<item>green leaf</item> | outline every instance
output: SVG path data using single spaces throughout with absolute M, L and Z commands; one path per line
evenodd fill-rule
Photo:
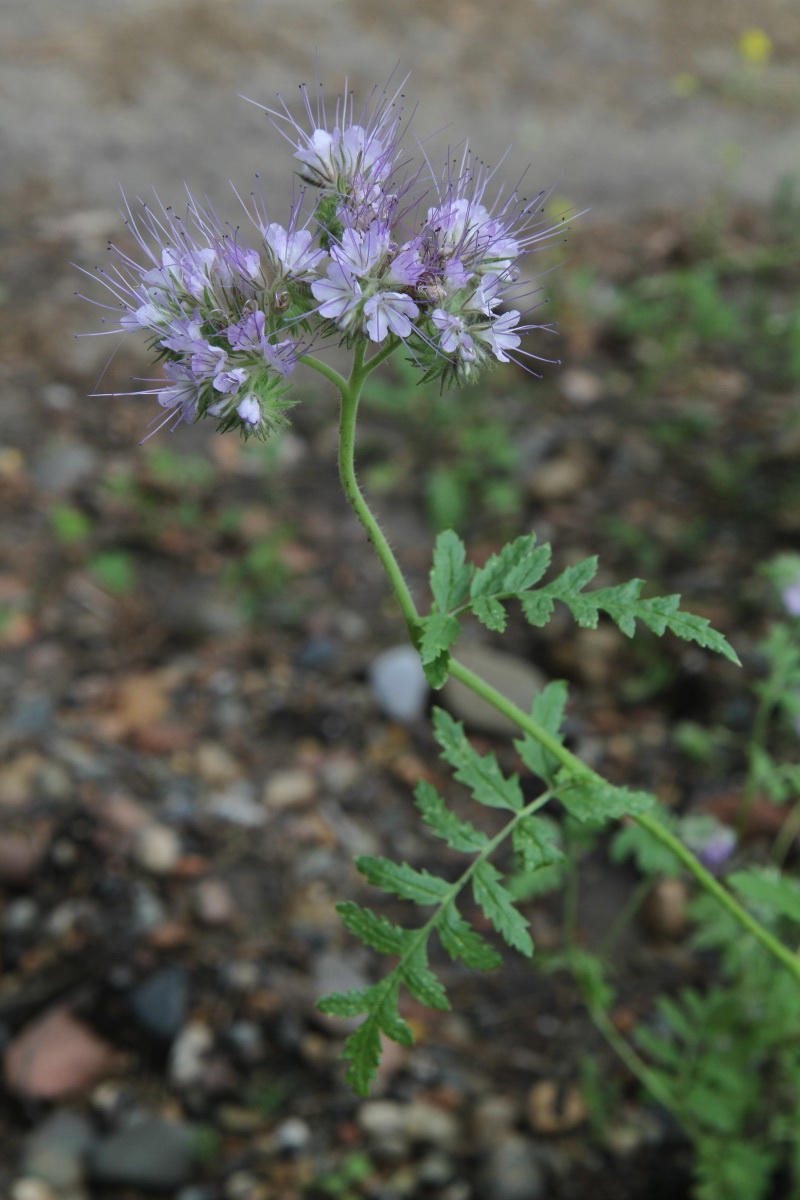
M 336 909 L 347 929 L 365 943 L 380 952 L 387 954 L 401 954 L 411 934 L 382 917 L 376 916 L 371 910 L 362 907 L 353 902 L 344 902 L 336 905 Z
M 463 726 L 441 709 L 433 709 L 434 734 L 442 749 L 443 757 L 454 769 L 455 778 L 470 788 L 476 801 L 487 806 L 516 811 L 523 807 L 524 802 L 517 776 L 504 777 L 493 753 L 481 756 L 473 749 L 464 732 Z
M 370 1011 L 373 1003 L 374 988 L 368 988 L 361 990 L 351 990 L 346 993 L 331 993 L 319 999 L 316 1003 L 316 1007 L 323 1013 L 327 1015 L 346 1018 L 353 1017 Z
M 542 590 L 522 595 L 520 601 L 523 613 L 528 622 L 536 627 L 542 627 L 548 622 L 554 610 L 554 604 L 552 598 Z
M 473 569 L 472 565 L 465 562 L 466 553 L 464 544 L 453 530 L 445 530 L 437 536 L 433 557 L 433 564 L 430 575 L 430 585 L 439 614 L 444 614 L 462 604 L 467 596 Z
M 461 628 L 460 623 L 456 617 L 443 613 L 435 612 L 421 621 L 422 633 L 419 649 L 423 665 L 435 663 L 444 651 L 445 653 L 457 638 Z
M 548 683 L 545 688 L 534 697 L 531 714 L 535 721 L 549 734 L 561 742 L 560 731 L 563 721 L 567 698 L 567 684 L 561 680 Z M 535 775 L 545 780 L 549 780 L 559 768 L 559 761 L 530 736 L 515 741 L 514 745 L 528 769 Z
M 471 610 L 474 615 L 485 627 L 494 632 L 503 632 L 506 624 L 506 611 L 501 601 L 493 597 L 480 597 L 471 602 Z
M 423 661 L 422 666 L 427 681 L 430 687 L 435 690 L 441 689 L 447 681 L 450 671 L 450 655 L 448 651 L 441 651 L 433 661 L 427 663 Z
M 441 983 L 428 965 L 425 941 L 420 941 L 419 945 L 402 961 L 398 968 L 403 981 L 413 996 L 421 1003 L 431 1008 L 441 1010 L 449 1010 L 451 1006 Z
M 611 842 L 610 857 L 616 863 L 632 858 L 642 875 L 661 875 L 678 876 L 682 871 L 682 865 L 673 852 L 663 845 L 647 830 L 634 823 L 623 825 L 615 834 Z M 659 820 L 667 829 L 674 830 L 676 825 L 673 817 L 667 810 L 659 805 L 657 815 Z
M 421 905 L 433 905 L 439 903 L 449 892 L 451 886 L 446 881 L 423 870 L 416 870 L 407 864 L 397 864 L 385 858 L 375 858 L 363 856 L 356 859 L 357 868 L 371 884 L 393 894 Z
M 468 923 L 458 912 L 453 902 L 444 906 L 436 925 L 438 936 L 445 951 L 455 960 L 461 959 L 469 968 L 481 970 L 491 970 L 501 965 L 501 956 Z
M 554 840 L 556 834 L 553 824 L 546 819 L 539 818 L 531 815 L 523 818 L 517 822 L 512 835 L 514 849 L 520 855 L 525 871 L 533 872 L 545 866 L 555 865 L 566 861 L 566 856 Z
M 800 885 L 795 881 L 768 868 L 752 869 L 733 873 L 727 877 L 727 881 L 740 895 L 775 914 L 800 923 Z
M 377 1071 L 381 1055 L 381 1031 L 393 1040 L 404 1045 L 413 1045 L 413 1034 L 407 1023 L 399 1016 L 397 1005 L 400 979 L 395 971 L 380 984 L 370 989 L 372 1003 L 369 1015 L 346 1041 L 341 1055 L 350 1063 L 346 1075 L 347 1082 L 359 1096 L 368 1095 L 369 1086 Z
M 484 566 L 475 572 L 470 589 L 471 599 L 501 594 L 513 594 L 525 591 L 540 579 L 550 563 L 550 549 L 548 545 L 536 547 L 536 535 L 532 533 L 520 537 L 489 558 Z
M 481 850 L 487 843 L 487 837 L 470 823 L 459 818 L 448 808 L 433 786 L 424 781 L 420 781 L 415 788 L 415 802 L 426 824 L 453 849 L 466 853 L 473 853 Z
M 641 791 L 632 791 L 624 787 L 615 786 L 600 778 L 572 776 L 563 769 L 557 777 L 558 797 L 569 813 L 578 821 L 599 824 L 611 819 L 617 819 L 626 815 L 634 815 L 648 811 L 656 805 L 656 798 L 649 793 Z
M 526 956 L 532 956 L 534 947 L 527 929 L 529 924 L 515 907 L 510 896 L 501 882 L 502 877 L 492 864 L 484 860 L 478 863 L 472 877 L 473 894 L 476 902 L 486 917 L 509 945 L 517 949 Z

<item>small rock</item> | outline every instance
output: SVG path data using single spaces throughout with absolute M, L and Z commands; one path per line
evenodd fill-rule
M 408 644 L 386 650 L 375 658 L 369 667 L 369 682 L 375 699 L 382 712 L 391 719 L 403 723 L 413 722 L 423 716 L 426 708 L 429 688 L 418 653 Z
M 460 662 L 524 710 L 529 713 L 534 695 L 543 689 L 547 680 L 535 667 L 510 654 L 486 647 L 465 645 L 459 648 L 457 656 Z M 456 717 L 464 721 L 469 728 L 503 736 L 519 736 L 519 730 L 515 724 L 459 681 L 449 678 L 442 691 L 443 698 Z
M 318 792 L 317 781 L 313 773 L 306 768 L 296 767 L 274 772 L 267 781 L 264 788 L 263 801 L 268 808 L 279 810 L 302 807 L 314 799 Z
M 197 883 L 194 893 L 194 906 L 198 917 L 202 923 L 211 927 L 228 925 L 234 920 L 237 910 L 236 902 L 229 888 L 222 880 L 215 878 L 206 878 Z
M 84 1165 L 85 1157 L 95 1138 L 90 1123 L 79 1113 L 64 1110 L 55 1113 L 44 1121 L 27 1139 L 23 1159 L 23 1170 L 28 1174 L 44 1181 L 61 1192 L 78 1190 L 82 1185 L 84 1180 Z
M 207 1061 L 214 1044 L 214 1036 L 212 1030 L 206 1025 L 198 1021 L 191 1021 L 183 1028 L 175 1039 L 170 1051 L 168 1069 L 170 1081 L 178 1088 L 189 1088 L 197 1085 L 203 1081 L 205 1074 Z
M 323 762 L 320 768 L 320 777 L 323 785 L 333 796 L 341 796 L 355 786 L 361 777 L 362 769 L 357 759 L 346 755 L 335 755 Z
M 128 1000 L 134 1017 L 142 1028 L 165 1041 L 170 1041 L 175 1037 L 185 1021 L 189 997 L 189 988 L 186 970 L 177 966 L 167 966 L 158 970 L 132 991 Z
M 224 791 L 211 795 L 207 802 L 207 810 L 209 815 L 223 821 L 246 828 L 256 828 L 265 824 L 267 817 L 263 807 L 254 798 L 252 789 L 247 781 L 240 781 Z
M 453 1179 L 456 1167 L 452 1158 L 438 1150 L 434 1150 L 424 1156 L 417 1164 L 417 1172 L 419 1183 L 427 1188 L 440 1189 Z
M 406 1126 L 406 1109 L 402 1104 L 386 1100 L 376 1100 L 363 1103 L 358 1112 L 357 1120 L 360 1127 L 378 1152 L 388 1157 L 400 1159 L 408 1152 L 409 1138 Z
M 58 1200 L 57 1194 L 48 1183 L 40 1179 L 25 1176 L 16 1180 L 11 1189 L 11 1200 Z
M 588 482 L 589 470 L 586 459 L 571 451 L 558 457 L 537 465 L 528 483 L 527 489 L 530 496 L 534 499 L 547 502 L 566 499 L 577 494 L 585 488 Z
M 166 875 L 174 871 L 181 856 L 181 846 L 179 836 L 171 829 L 155 821 L 142 827 L 136 837 L 134 845 L 134 856 L 138 864 L 145 870 L 154 875 Z
M 27 1025 L 7 1048 L 4 1061 L 6 1083 L 10 1090 L 35 1099 L 52 1100 L 84 1090 L 100 1075 L 112 1068 L 115 1050 L 64 1008 L 52 1010 Z
M 460 1131 L 459 1123 L 451 1113 L 423 1101 L 414 1101 L 404 1109 L 406 1133 L 413 1142 L 429 1144 L 441 1149 L 453 1149 L 459 1141 Z
M 177 1123 L 149 1119 L 120 1129 L 94 1146 L 87 1159 L 90 1178 L 97 1183 L 166 1191 L 184 1184 L 192 1172 L 193 1160 L 193 1138 L 190 1130 Z
M 596 375 L 582 368 L 569 368 L 560 373 L 560 390 L 565 399 L 577 407 L 587 407 L 595 403 L 601 398 L 603 390 L 602 380 Z
M 302 1154 L 310 1145 L 312 1136 L 310 1127 L 301 1118 L 293 1117 L 282 1122 L 274 1132 L 273 1139 L 275 1146 L 285 1154 L 296 1155 Z
M 262 1061 L 265 1056 L 265 1046 L 263 1037 L 259 1026 L 252 1021 L 240 1020 L 232 1023 L 227 1030 L 227 1040 L 237 1059 L 245 1065 L 252 1066 Z
M 60 438 L 48 440 L 36 456 L 31 467 L 31 474 L 33 481 L 38 487 L 47 492 L 66 493 L 93 473 L 97 462 L 97 455 L 90 447 L 82 443 Z
M 527 1102 L 528 1118 L 533 1130 L 538 1133 L 552 1135 L 564 1134 L 577 1128 L 586 1120 L 587 1114 L 586 1107 L 578 1087 L 570 1083 L 562 1087 L 556 1080 L 543 1080 L 533 1085 L 529 1093 Z
M 642 915 L 645 925 L 650 932 L 658 937 L 673 940 L 680 938 L 688 926 L 688 913 L 689 889 L 683 880 L 678 878 L 664 877 L 656 882 L 644 907 Z
M 220 743 L 206 742 L 198 747 L 196 758 L 197 769 L 201 777 L 211 785 L 222 786 L 232 783 L 241 776 L 242 772 L 236 759 Z
M 547 1193 L 547 1184 L 535 1147 L 530 1140 L 518 1135 L 510 1135 L 503 1139 L 491 1149 L 481 1173 L 486 1196 L 496 1200 L 543 1200 Z
M 39 909 L 37 903 L 31 897 L 22 896 L 8 903 L 2 915 L 2 929 L 7 935 L 19 937 L 33 929 L 39 916 Z
M 271 1190 L 248 1171 L 240 1170 L 230 1175 L 225 1184 L 225 1200 L 269 1200 Z
M 265 1122 L 264 1113 L 235 1104 L 219 1104 L 215 1110 L 216 1119 L 221 1127 L 227 1132 L 239 1135 L 249 1135 L 262 1128 Z
M 370 981 L 363 972 L 339 955 L 329 951 L 325 951 L 315 957 L 313 970 L 314 992 L 315 996 L 326 995 L 332 992 L 341 992 L 346 993 L 351 990 L 361 990 L 370 985 Z M 345 1030 L 354 1028 L 361 1018 L 340 1018 L 326 1017 L 326 1023 L 330 1027 Z
M 162 927 L 167 920 L 166 908 L 156 893 L 147 886 L 135 887 L 133 894 L 133 904 L 132 923 L 134 928 L 138 933 L 147 934 Z
M 504 1136 L 510 1133 L 515 1123 L 517 1114 L 516 1107 L 510 1097 L 500 1094 L 490 1094 L 477 1100 L 472 1116 L 472 1135 L 475 1143 L 479 1148 L 490 1149 Z

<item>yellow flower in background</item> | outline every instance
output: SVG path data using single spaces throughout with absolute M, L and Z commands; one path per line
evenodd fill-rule
M 670 89 L 673 95 L 681 99 L 686 98 L 696 93 L 699 89 L 700 84 L 698 78 L 694 75 L 688 72 L 682 72 L 674 76 L 670 81 Z
M 760 67 L 766 65 L 772 54 L 773 44 L 771 39 L 764 29 L 756 28 L 744 30 L 739 39 L 739 49 L 742 59 L 747 63 Z

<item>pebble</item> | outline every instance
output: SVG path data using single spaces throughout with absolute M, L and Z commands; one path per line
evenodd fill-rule
M 535 667 L 506 652 L 475 645 L 466 645 L 458 649 L 458 660 L 528 713 L 535 694 L 543 689 L 547 681 L 544 675 Z M 443 699 L 456 717 L 465 722 L 468 728 L 502 736 L 519 736 L 519 730 L 515 724 L 457 680 L 449 678 L 442 691 Z
M 216 793 L 209 797 L 206 805 L 209 815 L 223 821 L 246 828 L 256 828 L 265 824 L 267 816 L 262 805 L 255 800 L 250 784 L 245 781 L 239 781 L 226 790 Z
M 294 767 L 273 772 L 265 784 L 263 795 L 264 804 L 275 811 L 302 807 L 314 800 L 318 790 L 317 780 L 313 772 L 304 767 Z
M 491 1094 L 481 1098 L 477 1101 L 472 1114 L 472 1137 L 477 1146 L 484 1149 L 489 1149 L 513 1129 L 517 1114 L 516 1106 L 509 1096 L 498 1094 Z
M 209 784 L 218 786 L 230 784 L 240 777 L 242 772 L 236 759 L 220 743 L 206 742 L 197 747 L 196 762 L 198 773 Z
M 358 1124 L 367 1137 L 379 1151 L 392 1157 L 400 1158 L 407 1152 L 409 1140 L 406 1125 L 406 1114 L 404 1105 L 388 1100 L 376 1100 L 363 1103 L 359 1108 L 357 1118 Z
M 93 473 L 97 463 L 97 454 L 86 444 L 62 438 L 57 438 L 46 441 L 32 462 L 30 471 L 33 482 L 45 492 L 66 493 Z
M 176 1123 L 151 1119 L 147 1119 L 118 1130 L 95 1145 L 88 1155 L 87 1162 L 90 1179 L 97 1183 L 167 1191 L 187 1182 L 193 1168 L 192 1135 L 190 1129 Z
M 61 1192 L 78 1190 L 84 1182 L 84 1165 L 85 1157 L 94 1140 L 94 1133 L 88 1120 L 77 1112 L 62 1110 L 54 1113 L 35 1129 L 26 1142 L 23 1158 L 23 1170 L 28 1174 L 44 1181 Z
M 12 1091 L 34 1099 L 53 1100 L 82 1091 L 113 1066 L 115 1055 L 113 1048 L 64 1008 L 56 1008 L 26 1025 L 6 1049 L 4 1060 L 6 1084 Z
M 138 1024 L 148 1032 L 165 1041 L 170 1041 L 177 1035 L 185 1020 L 189 998 L 188 978 L 185 970 L 178 966 L 167 966 L 158 970 L 132 991 L 129 997 L 131 1011 Z
M 678 878 L 665 877 L 658 880 L 654 886 L 643 909 L 642 918 L 648 931 L 658 937 L 673 940 L 680 938 L 688 927 L 688 914 L 689 890 L 685 882 Z
M 485 1195 L 493 1200 L 543 1200 L 547 1193 L 547 1184 L 534 1144 L 528 1139 L 518 1135 L 510 1135 L 500 1141 L 490 1150 L 481 1172 Z
M 274 1132 L 273 1139 L 275 1146 L 281 1151 L 288 1154 L 302 1154 L 310 1146 L 312 1135 L 311 1130 L 307 1123 L 300 1118 L 294 1117 L 282 1122 Z
M 577 407 L 587 407 L 595 403 L 601 398 L 603 390 L 603 384 L 600 377 L 582 368 L 569 368 L 560 373 L 560 390 L 565 399 Z
M 542 1080 L 533 1085 L 528 1095 L 527 1108 L 529 1122 L 535 1132 L 550 1135 L 564 1134 L 577 1128 L 586 1120 L 587 1114 L 586 1107 L 579 1089 L 575 1084 L 568 1084 L 562 1087 L 556 1080 Z
M 442 1149 L 453 1149 L 459 1141 L 460 1133 L 459 1123 L 453 1115 L 445 1110 L 424 1101 L 414 1101 L 404 1109 L 405 1126 L 408 1137 L 414 1142 L 432 1145 Z
M 533 499 L 546 502 L 568 499 L 584 490 L 588 482 L 589 474 L 588 464 L 582 455 L 570 451 L 560 456 L 549 460 L 535 467 L 528 482 L 527 491 Z
M 27 896 L 22 896 L 8 903 L 2 914 L 2 928 L 4 933 L 11 936 L 20 936 L 33 929 L 39 916 L 39 909 L 35 900 Z
M 212 1030 L 200 1021 L 190 1021 L 179 1033 L 174 1041 L 170 1051 L 168 1066 L 168 1075 L 173 1085 L 178 1088 L 189 1088 L 201 1083 L 205 1076 L 207 1061 L 214 1044 L 214 1036 Z
M 40 1179 L 26 1176 L 18 1179 L 12 1186 L 10 1200 L 58 1200 L 57 1194 L 48 1183 Z
M 175 868 L 181 856 L 181 845 L 179 837 L 173 829 L 156 822 L 152 822 L 142 827 L 137 834 L 134 844 L 134 857 L 139 866 L 151 874 L 160 876 L 170 874 Z
M 422 717 L 426 710 L 429 688 L 418 653 L 410 645 L 401 645 L 389 649 L 378 655 L 370 665 L 368 674 L 370 686 L 378 707 L 388 718 L 401 723 L 410 723 Z
M 200 921 L 204 924 L 211 927 L 230 925 L 237 914 L 237 907 L 233 895 L 225 882 L 214 877 L 201 880 L 196 885 L 193 898 L 195 911 Z

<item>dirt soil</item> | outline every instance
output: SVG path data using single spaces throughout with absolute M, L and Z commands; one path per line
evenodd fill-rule
M 368 898 L 351 863 L 357 853 L 389 854 L 425 866 L 441 861 L 411 812 L 411 788 L 421 776 L 449 789 L 426 718 L 399 725 L 382 715 L 367 675 L 378 652 L 403 640 L 403 625 L 335 478 L 335 399 L 309 377 L 289 435 L 264 451 L 188 428 L 141 445 L 149 401 L 86 398 L 91 391 L 118 392 L 149 371 L 144 347 L 72 336 L 95 325 L 68 262 L 91 266 L 118 225 L 115 186 L 175 194 L 184 179 L 219 200 L 229 176 L 247 182 L 266 149 L 288 179 L 288 154 L 236 92 L 260 98 L 312 74 L 314 45 L 335 87 L 348 64 L 358 85 L 410 64 L 425 115 L 497 150 L 512 140 L 547 181 L 565 170 L 564 191 L 594 210 L 562 272 L 592 267 L 591 303 L 565 284 L 558 296 L 563 368 L 547 367 L 541 383 L 511 369 L 493 375 L 488 394 L 434 414 L 417 393 L 398 411 L 404 380 L 394 375 L 365 411 L 359 465 L 416 594 L 424 597 L 433 534 L 425 490 L 432 471 L 457 461 L 459 420 L 498 422 L 516 446 L 510 507 L 485 505 L 479 458 L 460 531 L 477 558 L 527 528 L 553 543 L 557 564 L 599 552 L 603 584 L 645 574 L 660 592 L 678 591 L 736 644 L 746 672 L 674 642 L 630 646 L 610 627 L 589 636 L 558 620 L 541 633 L 513 623 L 504 644 L 549 676 L 571 681 L 570 745 L 617 782 L 650 788 L 674 808 L 701 810 L 739 786 L 743 763 L 732 754 L 725 780 L 705 780 L 676 749 L 671 731 L 681 719 L 746 728 L 768 602 L 757 564 L 799 542 L 797 386 L 727 351 L 690 349 L 690 370 L 670 369 L 646 390 L 647 340 L 623 337 L 602 311 L 606 291 L 699 255 L 697 204 L 726 184 L 724 248 L 745 257 L 765 242 L 762 212 L 796 140 L 798 15 L 785 5 L 763 2 L 756 21 L 771 32 L 776 53 L 762 75 L 742 73 L 735 40 L 756 17 L 746 4 L 508 3 L 500 11 L 466 0 L 439 5 L 342 3 L 115 4 L 18 4 L 7 12 L 0 64 L 8 111 L 0 234 L 2 433 L 0 440 L 2 661 L 0 665 L 0 1047 L 8 1052 L 39 1017 L 68 1010 L 90 1034 L 99 1067 L 64 1091 L 9 1086 L 0 1100 L 0 1194 L 52 1200 L 51 1192 L 15 1193 L 35 1131 L 56 1111 L 79 1113 L 96 1143 L 139 1113 L 193 1129 L 192 1169 L 161 1189 L 184 1200 L 290 1200 L 330 1196 L 525 1199 L 493 1152 L 496 1141 L 516 1137 L 548 1197 L 627 1200 L 688 1195 L 689 1148 L 671 1119 L 647 1103 L 592 1030 L 569 983 L 507 956 L 503 971 L 480 979 L 439 963 L 454 1005 L 451 1015 L 407 1007 L 419 1046 L 388 1050 L 374 1096 L 423 1120 L 398 1140 L 375 1131 L 381 1113 L 349 1095 L 338 1059 L 344 1031 L 314 1011 L 318 995 L 373 979 L 380 966 L 342 932 L 333 905 L 342 897 Z M 640 923 L 617 944 L 620 1030 L 647 1016 L 656 992 L 705 977 L 678 929 Z M 579 935 L 592 946 L 620 909 L 635 877 L 597 853 L 587 863 Z M 604 1134 L 566 1104 L 593 1054 L 621 1098 Z M 560 945 L 560 905 L 545 897 L 525 907 L 542 951 Z M 146 1190 L 78 1182 L 61 1197 L 140 1200 Z M 475 742 L 518 769 L 514 752 L 479 730 Z M 683 71 L 699 81 L 693 98 L 677 98 L 669 83 Z M 776 285 L 789 295 L 799 282 L 791 265 Z M 175 1064 L 180 1039 L 190 1066 Z

